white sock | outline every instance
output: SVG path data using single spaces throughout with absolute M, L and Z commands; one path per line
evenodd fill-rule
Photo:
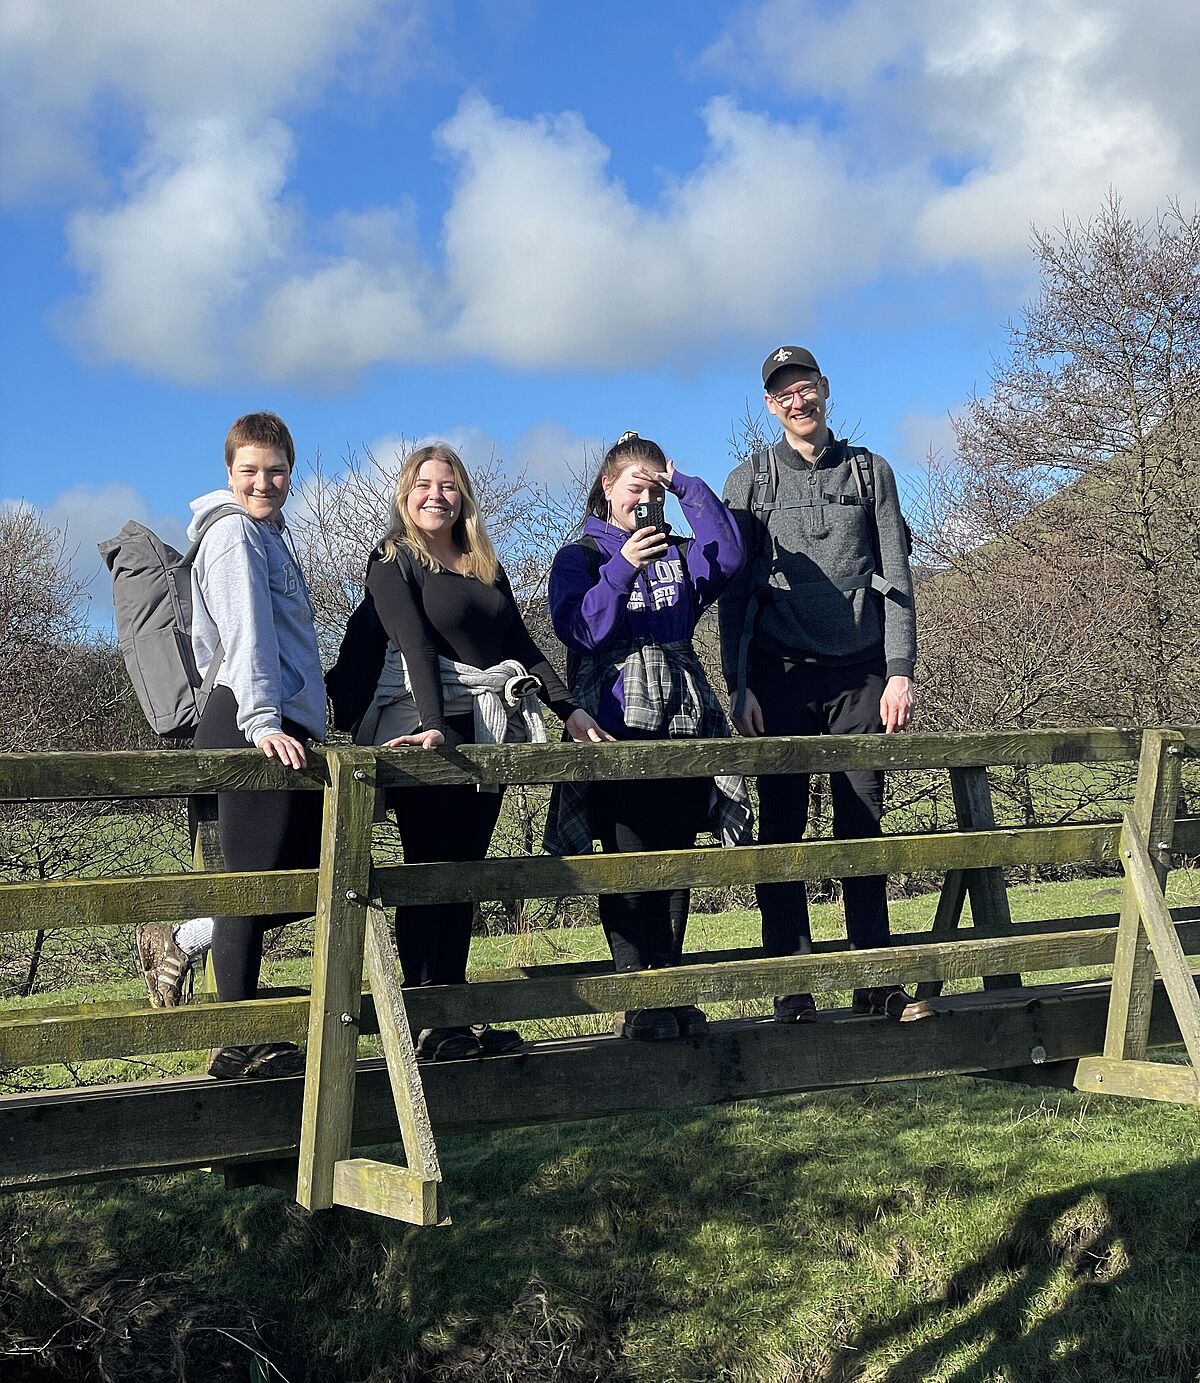
M 174 930 L 174 937 L 177 945 L 193 960 L 201 956 L 211 947 L 213 932 L 213 917 L 196 917 L 188 920 L 178 925 Z

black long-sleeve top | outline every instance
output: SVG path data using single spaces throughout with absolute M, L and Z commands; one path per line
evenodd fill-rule
M 486 669 L 505 659 L 517 659 L 541 684 L 539 698 L 564 720 L 577 708 L 549 660 L 534 642 L 523 621 L 504 570 L 500 568 L 495 586 L 446 570 L 431 571 L 401 550 L 393 561 L 383 561 L 378 551 L 371 556 L 365 581 L 386 632 L 402 653 L 423 730 L 437 729 L 445 735 L 448 745 L 473 741 L 473 716 L 445 716 L 438 656 Z

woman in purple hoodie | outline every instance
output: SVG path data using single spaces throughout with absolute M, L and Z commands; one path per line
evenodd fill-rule
M 729 736 L 725 715 L 695 653 L 691 638 L 702 612 L 712 605 L 744 561 L 743 544 L 731 512 L 703 481 L 677 472 L 659 445 L 629 432 L 609 449 L 589 493 L 582 535 L 558 551 L 549 576 L 549 602 L 554 629 L 568 651 L 568 672 L 575 701 L 617 740 Z M 689 848 L 708 821 L 726 844 L 747 843 L 751 835 L 748 798 L 741 778 L 670 779 L 562 784 L 553 797 L 546 844 L 553 854 L 589 853 L 596 838 L 606 853 Z M 686 890 L 601 895 L 599 904 L 601 918 L 617 970 L 654 968 L 679 963 L 688 901 Z M 640 1040 L 661 1040 L 702 1032 L 707 1019 L 698 1008 L 688 1006 L 627 1011 L 617 1019 L 617 1034 Z M 681 540 L 656 521 L 667 492 L 675 496 L 696 536 Z

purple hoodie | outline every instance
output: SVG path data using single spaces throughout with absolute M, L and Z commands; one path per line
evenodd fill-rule
M 713 603 L 744 562 L 743 542 L 731 512 L 703 480 L 674 472 L 674 492 L 695 536 L 682 556 L 673 541 L 666 556 L 640 572 L 619 552 L 630 533 L 591 515 L 585 520 L 584 533 L 598 544 L 599 553 L 590 552 L 578 542 L 567 543 L 555 556 L 549 579 L 550 614 L 556 634 L 571 654 L 588 654 L 641 637 L 660 644 L 690 640 L 702 612 Z M 596 717 L 609 732 L 626 736 L 622 679 L 618 671 Z M 598 581 L 593 574 L 598 556 L 601 562 Z

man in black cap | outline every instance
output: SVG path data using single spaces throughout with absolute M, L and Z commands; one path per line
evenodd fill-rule
M 781 346 L 768 357 L 762 368 L 766 407 L 782 427 L 783 437 L 739 465 L 728 477 L 723 498 L 735 510 L 746 539 L 747 565 L 721 598 L 719 607 L 722 665 L 733 699 L 733 721 L 743 736 L 890 733 L 907 728 L 914 708 L 915 623 L 908 537 L 891 468 L 883 458 L 832 435 L 825 420 L 830 386 L 811 352 L 799 346 Z M 806 887 L 802 881 L 757 886 L 766 956 L 806 954 L 811 948 Z M 855 771 L 831 775 L 834 838 L 878 837 L 883 804 L 883 772 Z M 760 844 L 791 843 L 802 839 L 807 822 L 808 776 L 760 776 Z M 857 948 L 885 946 L 890 936 L 884 875 L 842 882 L 849 941 Z M 931 1015 L 930 1005 L 912 1000 L 897 985 L 854 991 L 855 1009 L 909 1021 Z M 811 994 L 792 994 L 775 999 L 776 1022 L 808 1022 L 817 1017 Z

